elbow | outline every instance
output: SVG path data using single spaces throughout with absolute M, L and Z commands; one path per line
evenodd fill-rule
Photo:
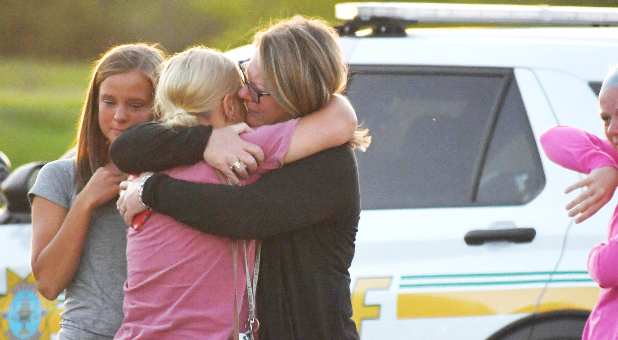
M 341 131 L 340 135 L 348 138 L 342 139 L 341 144 L 345 143 L 351 138 L 352 138 L 359 125 L 357 116 L 355 111 L 353 107 L 347 98 L 343 96 L 339 95 L 334 95 L 333 101 L 339 105 L 339 110 L 340 114 L 338 115 L 339 119 L 337 121 L 337 131 Z
M 36 285 L 37 290 L 42 296 L 48 300 L 52 301 L 56 299 L 60 293 L 64 290 L 48 280 L 41 278 L 37 278 Z
M 344 123 L 348 129 L 353 131 L 356 130 L 359 124 L 358 119 L 354 110 L 350 105 L 350 107 L 351 113 L 347 116 Z
M 565 141 L 572 141 L 574 138 L 573 134 L 569 131 L 572 129 L 561 126 L 556 126 L 548 130 L 541 134 L 539 141 L 543 150 L 548 156 L 552 160 L 558 156 L 562 150 L 565 150 Z
M 618 287 L 618 270 L 615 269 L 615 259 L 609 257 L 607 246 L 602 245 L 593 249 L 588 260 L 588 270 L 592 279 L 602 288 L 607 288 Z
M 46 299 L 51 301 L 55 300 L 62 291 L 49 286 L 43 285 L 39 283 L 37 283 L 37 289 L 40 294 Z
M 540 144 L 544 152 L 550 160 L 555 162 L 559 157 L 554 153 L 557 149 L 555 140 L 560 138 L 553 137 L 556 133 L 551 129 L 541 135 L 540 139 Z
M 347 117 L 343 118 L 337 123 L 335 131 L 337 132 L 334 135 L 337 140 L 335 141 L 334 145 L 341 145 L 346 143 L 354 139 L 355 134 L 358 128 L 358 122 L 355 115 L 352 117 Z
M 112 144 L 110 147 L 110 157 L 113 163 L 122 171 L 128 173 L 134 173 L 131 168 L 131 163 L 128 157 L 128 153 L 122 151 L 126 151 L 125 143 L 122 139 L 122 136 L 119 136 Z
M 614 273 L 610 273 L 606 270 L 604 271 L 598 271 L 594 273 L 592 271 L 590 274 L 594 281 L 602 288 L 609 288 L 618 287 L 618 277 Z
M 351 107 L 352 113 L 352 114 L 347 116 L 346 119 L 343 120 L 342 125 L 342 130 L 346 132 L 346 135 L 350 138 L 352 138 L 356 130 L 358 129 L 359 125 L 357 117 L 353 109 Z
M 57 285 L 51 279 L 47 277 L 42 273 L 40 268 L 33 263 L 32 268 L 32 272 L 36 280 L 36 286 L 37 290 L 42 296 L 51 301 L 55 300 L 58 296 L 62 292 L 64 288 Z
M 595 282 L 602 288 L 607 288 L 618 287 L 618 271 L 613 269 L 613 267 L 606 268 L 600 267 L 595 268 L 589 268 L 590 275 Z

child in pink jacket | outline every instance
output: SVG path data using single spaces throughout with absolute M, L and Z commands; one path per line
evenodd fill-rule
M 618 184 L 618 69 L 614 69 L 607 76 L 602 87 L 599 98 L 602 119 L 607 140 L 602 140 L 596 136 L 575 128 L 560 126 L 551 129 L 541 136 L 541 143 L 545 152 L 550 159 L 560 165 L 579 172 L 589 174 L 586 178 L 567 188 L 567 192 L 580 188 L 585 188 L 580 195 L 567 205 L 570 217 L 576 217 L 577 224 L 591 216 L 610 200 Z M 583 340 L 618 340 L 618 205 L 611 219 L 609 227 L 608 241 L 595 246 L 590 252 L 588 259 L 588 270 L 592 278 L 601 288 L 599 300 L 589 316 L 582 336 Z

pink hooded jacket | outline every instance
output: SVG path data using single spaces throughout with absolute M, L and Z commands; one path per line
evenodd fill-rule
M 601 291 L 598 302 L 592 311 L 588 319 L 582 336 L 582 340 L 618 340 L 618 230 L 617 226 L 618 210 L 617 206 L 610 221 L 608 241 L 597 245 L 590 251 L 588 259 L 588 271 L 593 280 L 601 287 Z M 602 167 L 610 166 L 618 169 L 618 151 L 607 141 L 579 129 L 563 126 L 558 126 L 547 131 L 541 137 L 541 144 L 547 156 L 556 163 L 566 168 L 586 174 L 595 169 Z

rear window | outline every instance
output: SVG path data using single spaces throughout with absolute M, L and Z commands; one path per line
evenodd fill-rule
M 359 119 L 371 131 L 373 142 L 367 153 L 358 153 L 363 209 L 377 209 L 468 206 L 516 205 L 530 201 L 542 190 L 545 181 L 537 149 L 517 85 L 511 70 L 420 67 L 365 67 L 351 67 L 352 73 L 347 93 L 356 108 Z

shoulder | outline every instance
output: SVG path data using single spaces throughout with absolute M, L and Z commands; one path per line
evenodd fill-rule
M 75 174 L 76 162 L 75 158 L 68 158 L 66 159 L 59 159 L 48 163 L 44 165 L 39 173 L 38 178 L 44 179 L 50 177 L 56 178 L 57 177 L 69 177 L 73 178 Z
M 46 175 L 67 177 L 66 176 L 73 177 L 75 173 L 76 169 L 76 158 L 68 158 L 66 159 L 60 159 L 52 161 L 44 165 L 41 169 L 39 176 L 42 174 Z
M 28 197 L 31 202 L 35 196 L 40 196 L 66 207 L 70 205 L 71 198 L 75 190 L 75 158 L 63 159 L 50 162 L 43 166 L 39 173 L 33 186 L 29 191 Z

